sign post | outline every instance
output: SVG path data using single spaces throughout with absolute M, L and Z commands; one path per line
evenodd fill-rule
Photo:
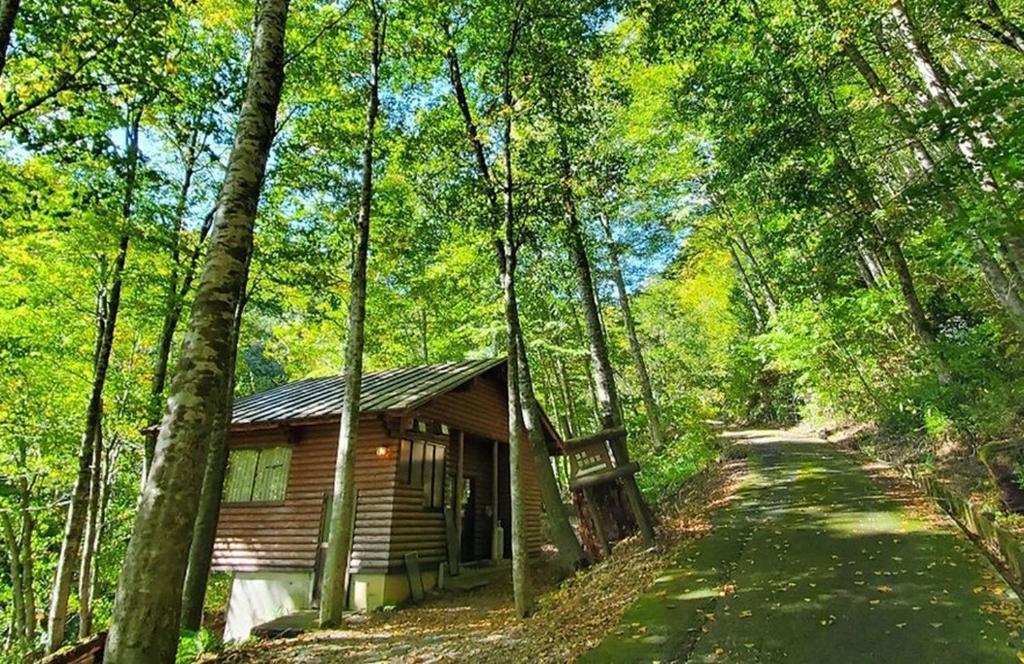
M 588 436 L 565 441 L 564 446 L 568 453 L 570 469 L 569 487 L 573 490 L 581 490 L 588 504 L 595 533 L 601 546 L 603 554 L 607 556 L 610 552 L 610 547 L 593 493 L 593 487 L 625 477 L 632 477 L 639 470 L 639 466 L 635 461 L 619 465 L 613 452 L 617 444 L 625 444 L 626 433 L 624 427 L 619 427 Z M 638 524 L 643 523 L 646 515 L 642 513 L 642 507 L 637 501 L 629 500 L 630 507 Z

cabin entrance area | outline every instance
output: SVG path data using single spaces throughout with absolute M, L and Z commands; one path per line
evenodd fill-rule
M 510 488 L 508 468 L 508 445 L 465 433 L 461 438 L 461 450 L 453 449 L 453 463 L 449 470 L 453 480 L 449 504 L 455 515 L 454 523 L 458 536 L 458 564 L 495 560 L 506 557 L 504 537 L 509 524 Z

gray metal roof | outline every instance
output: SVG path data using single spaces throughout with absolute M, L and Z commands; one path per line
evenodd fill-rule
M 363 374 L 361 394 L 361 412 L 376 412 L 414 408 L 505 362 L 504 357 L 401 368 Z M 325 418 L 341 415 L 344 392 L 343 376 L 332 376 L 296 381 L 236 400 L 233 407 L 232 420 L 233 425 Z

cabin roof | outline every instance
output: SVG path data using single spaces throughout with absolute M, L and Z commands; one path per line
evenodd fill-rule
M 505 358 L 491 358 L 393 369 L 363 374 L 359 409 L 363 413 L 399 411 L 415 408 L 490 370 L 505 364 Z M 240 425 L 340 417 L 345 391 L 343 376 L 330 376 L 296 381 L 235 400 L 232 414 L 232 425 Z

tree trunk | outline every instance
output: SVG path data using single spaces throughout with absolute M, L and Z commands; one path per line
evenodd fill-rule
M 139 149 L 139 125 L 141 121 L 141 109 L 132 109 L 130 113 L 129 126 L 126 132 L 126 156 L 124 194 L 121 223 L 125 226 L 110 277 L 110 290 L 99 312 L 99 322 L 92 387 L 86 414 L 86 421 L 79 454 L 79 468 L 68 511 L 66 525 L 52 590 L 47 629 L 47 648 L 51 653 L 64 643 L 68 603 L 73 575 L 78 563 L 87 514 L 92 475 L 93 456 L 103 408 L 102 400 L 113 344 L 121 296 L 123 274 L 129 246 L 128 224 L 133 211 Z
M 1020 53 L 1024 53 L 1024 29 L 1019 25 L 1007 17 L 997 0 L 985 0 L 985 4 L 993 18 L 995 19 L 998 30 L 997 34 L 995 35 L 1000 42 Z
M 515 317 L 513 323 L 520 335 L 517 341 L 517 365 L 524 427 L 532 450 L 534 464 L 545 510 L 545 514 L 552 540 L 559 552 L 560 571 L 566 576 L 585 566 L 587 559 L 570 523 L 553 470 L 542 423 L 542 415 L 535 395 L 528 357 L 519 317 L 517 303 L 513 302 L 513 307 L 509 314 Z
M 664 443 L 664 435 L 660 420 L 660 413 L 654 393 L 643 350 L 638 337 L 630 303 L 630 298 L 625 284 L 619 255 L 608 219 L 602 214 L 600 220 L 604 231 L 611 264 L 611 272 L 616 288 L 624 326 L 633 360 L 640 384 L 641 395 L 648 418 L 648 427 L 654 449 L 660 449 Z
M 425 303 L 420 310 L 420 314 L 419 329 L 421 349 L 422 361 L 425 365 L 429 363 L 429 354 L 428 313 Z
M 10 44 L 16 18 L 19 10 L 20 0 L 0 0 L 0 77 L 2 77 L 6 62 L 8 49 Z
M 23 583 L 21 562 L 22 558 L 21 544 L 18 540 L 14 526 L 7 512 L 0 510 L 0 527 L 7 552 L 11 585 L 12 605 L 11 625 L 9 635 L 11 641 L 23 641 L 25 637 L 25 618 L 24 599 L 25 591 Z
M 92 464 L 87 513 L 87 519 L 79 575 L 79 639 L 84 639 L 93 633 L 92 616 L 92 607 L 95 567 L 95 556 L 98 539 L 97 531 L 99 524 L 100 496 L 103 476 L 101 467 L 104 454 L 102 416 L 97 422 L 97 428 L 93 450 Z
M 209 443 L 218 423 L 224 421 L 232 354 L 232 331 L 239 301 L 245 293 L 254 222 L 272 140 L 284 74 L 284 33 L 289 0 L 265 0 L 261 4 L 254 37 L 248 79 L 235 136 L 217 206 L 209 250 L 193 303 L 189 324 L 170 390 L 167 412 L 162 421 L 153 464 L 139 504 L 133 532 L 121 572 L 104 660 L 113 664 L 172 662 L 176 653 L 183 583 Z
M 930 97 L 945 115 L 962 106 L 959 94 L 948 81 L 948 75 L 934 57 L 928 44 L 919 33 L 904 6 L 902 0 L 891 0 L 890 12 L 905 47 L 910 54 Z M 994 176 L 979 156 L 983 143 L 988 141 L 987 135 L 977 133 L 972 127 L 956 120 L 953 124 L 959 137 L 957 143 L 961 154 L 977 175 L 983 191 L 994 194 L 999 191 L 999 186 Z
M 22 530 L 21 545 L 21 573 L 23 589 L 23 601 L 24 619 L 23 626 L 26 643 L 34 644 L 36 640 L 37 626 L 36 603 L 34 584 L 34 567 L 35 561 L 33 547 L 35 524 L 34 517 L 30 508 L 30 490 L 28 480 L 22 480 L 21 493 Z
M 319 621 L 321 627 L 332 627 L 340 624 L 347 599 L 346 574 L 349 562 L 355 501 L 355 469 L 363 359 L 368 249 L 373 189 L 374 133 L 379 111 L 379 86 L 380 68 L 386 28 L 386 19 L 377 0 L 371 0 L 373 27 L 366 128 L 362 161 L 362 178 L 359 215 L 356 226 L 357 239 L 351 274 L 348 335 L 346 339 L 344 377 L 345 388 L 335 469 L 332 506 L 330 511 L 329 536 L 325 561 Z
M 568 378 L 566 367 L 562 357 L 556 354 L 555 357 L 555 366 L 559 390 L 562 397 L 568 426 L 565 427 L 564 434 L 570 438 L 574 436 L 574 432 L 578 431 L 579 423 L 572 391 Z
M 472 147 L 480 184 L 494 225 L 503 229 L 504 240 L 495 242 L 505 308 L 508 363 L 508 389 L 510 468 L 512 504 L 513 587 L 515 610 L 522 617 L 530 613 L 534 603 L 529 574 L 528 547 L 525 529 L 523 462 L 522 446 L 525 441 L 530 443 L 549 524 L 558 549 L 562 567 L 568 571 L 584 564 L 585 557 L 568 521 L 551 466 L 542 430 L 520 323 L 515 285 L 517 258 L 516 220 L 513 191 L 511 110 L 514 106 L 511 85 L 511 63 L 522 26 L 521 14 L 516 14 L 503 60 L 503 101 L 509 112 L 504 119 L 502 156 L 504 160 L 503 204 L 499 204 L 498 193 L 468 100 L 462 79 L 460 65 L 455 48 L 449 48 L 446 55 L 453 92 Z
M 519 322 L 516 276 L 518 253 L 517 221 L 514 204 L 514 190 L 512 148 L 513 133 L 512 126 L 515 104 L 512 89 L 512 61 L 522 25 L 522 4 L 517 0 L 516 11 L 502 68 L 504 113 L 502 150 L 504 171 L 502 218 L 504 241 L 496 243 L 505 310 L 508 356 L 508 398 L 509 420 L 512 570 L 514 607 L 517 615 L 523 619 L 533 611 L 535 602 L 529 567 L 529 551 L 526 527 L 526 495 L 524 463 L 529 463 L 529 456 L 523 453 L 523 445 L 528 434 L 523 417 L 522 384 L 520 373 L 520 348 L 523 337 Z
M 182 597 L 181 630 L 198 631 L 202 624 L 206 592 L 211 569 L 217 525 L 220 512 L 223 486 L 227 467 L 228 453 L 227 443 L 235 385 L 234 377 L 237 360 L 237 349 L 244 309 L 248 299 L 244 295 L 239 301 L 235 315 L 230 344 L 233 349 L 230 365 L 227 371 L 229 378 L 225 397 L 227 405 L 221 421 L 217 423 L 210 441 L 196 521 L 193 530 Z
M 566 144 L 561 139 L 559 147 L 563 182 L 562 192 L 568 243 L 578 290 L 583 309 L 590 349 L 592 373 L 600 411 L 601 425 L 605 430 L 622 426 L 621 411 L 604 331 L 596 298 L 589 258 L 587 253 L 579 220 L 576 212 L 575 195 L 571 187 L 572 169 Z M 637 505 L 637 524 L 644 539 L 649 542 L 654 542 L 654 531 L 648 510 L 633 476 L 628 474 L 622 481 L 626 496 L 631 504 Z M 622 440 L 615 445 L 613 450 L 617 464 L 622 465 L 630 462 L 627 444 Z
M 737 245 L 750 264 L 754 276 L 760 287 L 765 303 L 769 317 L 775 316 L 778 312 L 778 300 L 772 288 L 753 251 L 747 242 L 742 233 L 736 231 L 735 238 Z
M 749 278 L 736 252 L 732 242 L 728 242 L 728 249 L 742 286 L 745 295 L 755 320 L 756 327 L 759 332 L 763 332 L 766 328 L 766 318 L 757 299 Z
M 520 395 L 519 363 L 515 360 L 519 355 L 521 332 L 518 328 L 517 298 L 515 288 L 516 252 L 508 239 L 514 240 L 514 232 L 506 227 L 506 241 L 498 244 L 502 248 L 501 263 L 501 276 L 506 322 L 508 364 L 507 377 L 510 461 L 511 529 L 513 592 L 515 613 L 520 617 L 527 617 L 533 609 L 534 600 L 529 568 L 529 551 L 526 531 L 524 471 L 523 465 L 529 458 L 522 452 L 526 434 L 524 426 Z M 511 214 L 511 191 L 506 195 L 508 210 Z M 508 219 L 506 225 L 512 222 Z
M 872 22 L 872 31 L 875 43 L 902 87 L 912 96 L 920 110 L 927 109 L 930 105 L 930 97 L 920 84 L 907 70 L 904 64 L 900 60 L 887 31 L 887 24 L 882 20 Z

